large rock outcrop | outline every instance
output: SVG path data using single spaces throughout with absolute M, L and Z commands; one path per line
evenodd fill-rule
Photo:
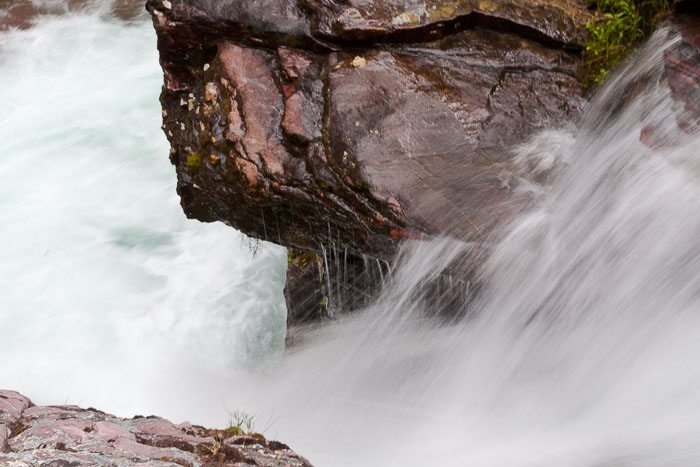
M 95 409 L 84 409 L 74 406 L 36 406 L 26 397 L 14 391 L 0 390 L 0 466 L 50 467 L 59 466 L 126 466 L 143 465 L 165 467 L 227 466 L 312 467 L 309 462 L 292 451 L 283 443 L 267 440 L 261 435 L 237 435 L 225 430 L 212 430 L 186 423 L 177 425 L 158 417 L 136 417 L 132 419 L 119 418 Z
M 520 204 L 502 176 L 510 161 L 507 149 L 540 128 L 574 118 L 584 102 L 577 74 L 577 55 L 589 16 L 583 2 L 562 0 L 532 1 L 409 1 L 349 2 L 269 0 L 259 1 L 150 0 L 147 6 L 154 16 L 165 79 L 163 95 L 164 129 L 172 145 L 171 159 L 178 169 L 179 189 L 187 214 L 204 221 L 223 220 L 248 234 L 296 248 L 319 251 L 324 247 L 348 248 L 353 254 L 390 259 L 397 239 L 456 229 L 463 236 L 481 240 Z
M 370 263 L 375 277 L 395 254 L 398 241 L 442 232 L 480 242 L 529 200 L 511 190 L 511 148 L 538 130 L 575 119 L 585 101 L 578 73 L 579 56 L 590 15 L 584 0 L 380 0 L 372 2 L 357 0 L 148 0 L 147 7 L 153 16 L 165 79 L 162 97 L 164 129 L 171 144 L 171 160 L 177 169 L 179 192 L 186 215 L 205 221 L 223 221 L 249 235 L 299 249 L 329 256 L 360 269 Z M 352 298 L 357 290 L 344 280 L 332 296 Z

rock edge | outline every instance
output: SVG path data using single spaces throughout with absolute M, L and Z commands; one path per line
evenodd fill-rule
M 129 419 L 117 417 L 93 408 L 84 409 L 73 405 L 53 406 L 36 406 L 26 396 L 14 391 L 0 390 L 0 465 L 18 467 L 94 466 L 99 465 L 120 466 L 146 465 L 156 467 L 258 466 L 263 467 L 311 467 L 309 461 L 298 455 L 282 442 L 267 440 L 260 434 L 233 435 L 225 430 L 209 429 L 188 423 L 175 424 L 157 416 L 139 416 Z

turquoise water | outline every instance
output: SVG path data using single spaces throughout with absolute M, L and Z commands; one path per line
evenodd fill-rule
M 126 24 L 97 9 L 40 19 L 34 28 L 0 35 L 0 387 L 19 390 L 40 404 L 73 403 L 98 408 L 124 416 L 153 414 L 211 426 L 224 426 L 228 409 L 242 409 L 256 415 L 256 429 L 283 441 L 320 466 L 591 467 L 692 467 L 700 465 L 700 359 L 700 242 L 699 135 L 682 135 L 674 124 L 680 111 L 659 75 L 665 48 L 673 44 L 662 31 L 597 95 L 579 128 L 551 129 L 516 148 L 523 170 L 552 170 L 549 186 L 520 185 L 539 199 L 537 207 L 522 216 L 496 241 L 483 269 L 481 294 L 469 310 L 470 319 L 448 327 L 427 320 L 434 305 L 415 300 L 415 291 L 449 265 L 451 259 L 469 252 L 469 245 L 443 239 L 409 246 L 377 304 L 306 336 L 308 343 L 283 356 L 285 250 L 263 243 L 254 258 L 244 237 L 226 226 L 185 220 L 180 208 L 166 142 L 160 129 L 159 94 L 161 79 L 154 34 L 147 18 Z M 642 90 L 612 117 L 609 112 L 634 81 L 660 84 Z M 667 147 L 654 150 L 639 142 L 640 131 L 654 127 Z
M 283 349 L 286 313 L 282 292 L 286 262 L 285 249 L 263 243 L 254 258 L 245 236 L 222 224 L 204 224 L 184 218 L 175 189 L 175 172 L 168 160 L 168 144 L 162 132 L 159 100 L 162 75 L 158 62 L 155 33 L 146 15 L 131 24 L 111 19 L 97 8 L 89 12 L 39 17 L 33 29 L 0 33 L 0 333 L 0 387 L 21 391 L 39 404 L 75 403 L 125 415 L 157 413 L 177 419 L 193 418 L 204 394 L 217 401 L 213 410 L 225 413 L 221 400 L 222 387 L 212 383 L 223 374 L 254 370 L 268 358 L 278 356 Z

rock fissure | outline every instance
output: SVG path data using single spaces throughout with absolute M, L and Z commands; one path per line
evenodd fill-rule
M 583 49 L 583 45 L 575 41 L 566 41 L 559 38 L 549 36 L 533 28 L 507 19 L 476 12 L 472 12 L 449 20 L 437 21 L 416 28 L 404 29 L 391 28 L 366 38 L 348 39 L 340 39 L 332 35 L 319 35 L 326 43 L 336 45 L 335 50 L 358 48 L 375 48 L 383 46 L 399 46 L 407 44 L 422 44 L 444 39 L 461 34 L 466 31 L 483 29 L 484 30 L 508 34 L 515 37 L 532 41 L 549 48 L 562 50 L 579 55 Z

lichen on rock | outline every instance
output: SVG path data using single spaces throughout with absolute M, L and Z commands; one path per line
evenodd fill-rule
M 74 406 L 36 406 L 26 397 L 14 391 L 0 390 L 0 465 L 34 466 L 39 465 L 100 466 L 105 465 L 116 466 L 151 465 L 165 467 L 216 465 L 224 466 L 243 465 L 255 465 L 263 467 L 312 467 L 309 462 L 289 449 L 288 445 L 275 441 L 268 441 L 262 436 L 242 434 L 234 435 L 223 430 L 209 429 L 187 423 L 174 424 L 165 419 L 153 416 L 124 419 L 91 408 L 85 409 Z

